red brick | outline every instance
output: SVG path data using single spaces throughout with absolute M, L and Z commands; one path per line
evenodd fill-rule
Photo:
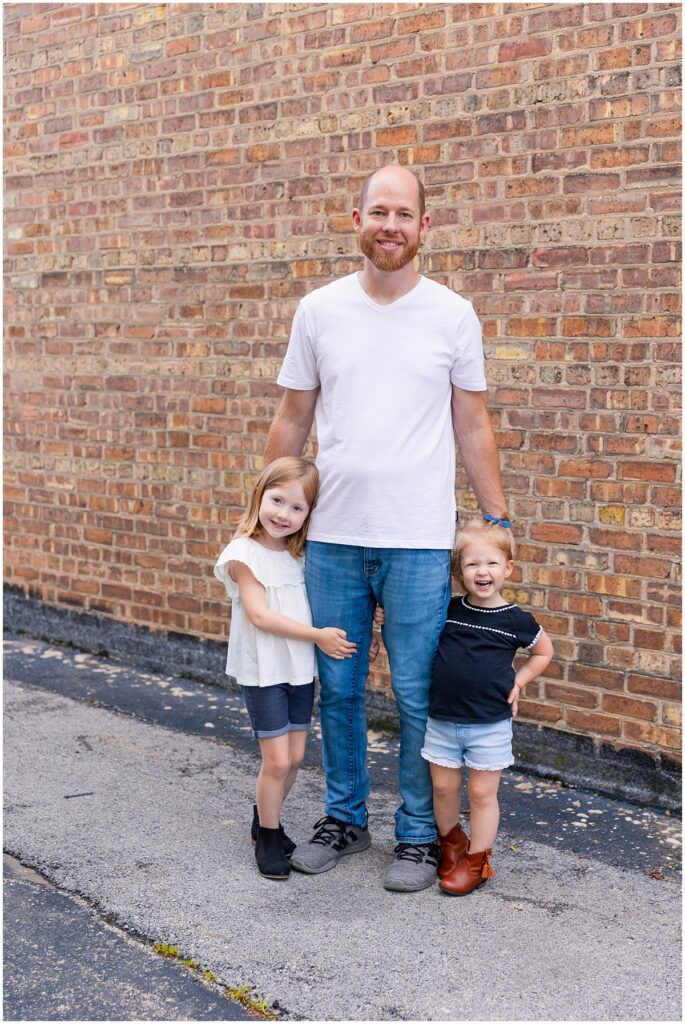
M 582 174 L 572 174 L 568 175 L 564 178 L 563 189 L 564 193 L 573 193 L 604 192 L 613 190 L 621 187 L 621 179 L 619 174 L 596 174 L 584 173 Z
M 638 558 L 621 555 L 616 555 L 614 559 L 614 568 L 617 573 L 628 573 L 634 576 L 642 577 L 669 578 L 673 563 L 669 560 L 646 558 Z
M 407 17 L 399 20 L 396 27 L 399 34 L 414 34 L 421 31 L 443 27 L 445 24 L 445 12 L 438 9 L 437 4 L 434 9 L 430 12 Z
M 557 706 L 531 700 L 523 696 L 519 702 L 519 716 L 521 721 L 531 721 L 559 725 L 563 720 L 563 713 L 561 708 Z
M 572 705 L 582 708 L 589 708 L 591 709 L 599 707 L 599 696 L 596 691 L 583 689 L 584 688 L 547 682 L 545 685 L 545 695 L 548 699 L 565 706 Z
M 361 266 L 349 214 L 364 176 L 391 158 L 418 170 L 425 179 L 433 225 L 420 255 L 422 271 L 470 298 L 481 318 L 490 386 L 488 397 L 520 549 L 513 589 L 538 615 L 555 642 L 555 661 L 522 702 L 522 718 L 657 754 L 677 751 L 675 654 L 680 628 L 678 447 L 680 208 L 679 36 L 676 4 L 527 5 L 301 6 L 215 5 L 211 29 L 187 7 L 11 6 L 7 8 L 6 145 L 6 557 L 8 582 L 43 599 L 163 631 L 177 629 L 224 642 L 229 609 L 206 568 L 234 527 L 259 466 L 266 431 L 281 394 L 275 381 L 298 300 L 308 291 Z M 44 67 L 22 61 L 26 48 L 50 56 Z M 374 671 L 374 685 L 389 686 L 385 655 Z M 90 52 L 99 37 L 117 40 L 110 53 Z M 467 507 L 476 509 L 461 468 L 460 489 Z
M 392 35 L 393 25 L 393 19 L 386 18 L 381 20 L 372 22 L 364 22 L 353 27 L 350 39 L 354 43 Z M 325 12 L 322 12 L 323 23 L 325 24 Z
M 622 25 L 620 29 L 620 41 L 649 39 L 654 37 L 667 35 L 677 30 L 677 18 L 675 13 L 670 13 L 650 18 L 641 18 L 635 21 L 631 20 Z
M 554 523 L 541 523 L 531 527 L 530 535 L 533 539 L 561 545 L 570 544 L 579 544 L 582 539 L 583 532 L 581 527 Z
M 652 702 L 632 699 L 618 694 L 603 694 L 602 699 L 602 710 L 610 714 L 653 722 L 657 719 L 658 705 Z
M 376 144 L 380 146 L 413 145 L 417 140 L 417 128 L 412 126 L 401 127 L 385 129 L 376 132 Z
M 562 267 L 577 266 L 587 264 L 589 256 L 587 248 L 579 247 L 562 247 L 554 249 L 536 249 L 531 252 L 531 261 L 535 266 L 544 267 Z
M 499 48 L 497 58 L 499 63 L 503 63 L 509 61 L 522 60 L 527 58 L 544 56 L 551 52 L 552 46 L 552 40 L 540 36 L 515 42 L 502 43 Z
M 539 290 L 556 289 L 558 282 L 558 277 L 556 273 L 534 272 L 518 272 L 505 275 L 504 284 L 505 290 Z M 495 211 L 500 208 L 492 208 Z
M 354 65 L 361 63 L 363 52 L 360 48 L 349 48 L 329 53 L 324 56 L 323 67 L 340 67 Z
M 579 729 L 585 732 L 589 732 L 599 736 L 617 737 L 621 735 L 621 722 L 616 718 L 607 714 L 602 714 L 568 708 L 565 713 L 566 723 L 573 729 Z
M 676 478 L 677 468 L 674 464 L 653 462 L 631 462 L 620 465 L 619 476 L 623 479 L 648 480 L 664 483 L 674 482 Z
M 666 678 L 629 673 L 627 677 L 627 688 L 629 692 L 644 696 L 652 696 L 660 699 L 673 700 L 680 700 L 682 693 L 682 687 L 677 681 Z
M 641 594 L 642 586 L 641 582 L 633 577 L 594 573 L 588 573 L 586 577 L 587 589 L 592 593 L 638 598 Z
M 680 751 L 681 743 L 681 734 L 680 729 L 660 727 L 644 722 L 625 720 L 623 724 L 623 734 L 626 738 L 638 741 L 643 748 L 648 745 L 658 749 Z

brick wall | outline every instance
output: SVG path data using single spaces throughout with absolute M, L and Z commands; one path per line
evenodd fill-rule
M 422 270 L 471 299 L 484 325 L 492 410 L 500 442 L 505 483 L 520 538 L 515 598 L 532 608 L 554 639 L 557 657 L 545 678 L 528 688 L 524 719 L 651 753 L 677 756 L 680 740 L 677 644 L 679 533 L 677 371 L 679 280 L 679 4 L 8 4 L 5 6 L 6 580 L 41 601 L 156 629 L 222 640 L 227 632 L 227 609 L 211 567 L 255 476 L 278 392 L 274 383 L 297 300 L 310 290 L 360 266 L 348 213 L 365 174 L 391 159 L 414 166 L 426 181 L 432 227 L 421 258 Z

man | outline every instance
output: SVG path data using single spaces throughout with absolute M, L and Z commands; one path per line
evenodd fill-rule
M 450 596 L 450 554 L 455 538 L 454 437 L 482 512 L 506 518 L 496 445 L 483 395 L 486 389 L 480 327 L 470 302 L 417 273 L 413 261 L 429 225 L 422 184 L 410 170 L 389 165 L 367 178 L 351 218 L 364 258 L 364 269 L 308 294 L 299 305 L 278 383 L 286 389 L 269 433 L 264 459 L 300 454 L 316 415 L 321 490 L 309 531 L 305 571 L 314 624 L 340 626 L 357 646 L 356 655 L 341 662 L 319 656 L 324 770 L 327 788 L 325 812 L 310 841 L 296 847 L 291 866 L 309 874 L 334 868 L 340 856 L 368 848 L 365 691 L 375 603 L 384 609 L 383 633 L 400 720 L 399 786 L 402 802 L 396 813 L 396 855 L 385 879 L 386 889 L 409 892 L 427 887 L 435 880 L 438 852 L 429 767 L 420 755 L 426 723 L 432 664 Z

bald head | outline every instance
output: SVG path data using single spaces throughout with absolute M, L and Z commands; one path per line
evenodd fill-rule
M 417 196 L 420 219 L 425 215 L 425 190 L 422 182 L 414 171 L 400 165 L 391 164 L 374 172 L 366 178 L 362 186 L 359 202 L 359 210 L 364 212 L 372 182 L 378 183 L 379 176 L 395 181 L 407 180 L 415 185 L 417 192 Z

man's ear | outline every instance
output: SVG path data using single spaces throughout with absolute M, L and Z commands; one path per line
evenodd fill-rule
M 358 208 L 354 208 L 352 212 L 352 223 L 354 230 L 358 230 L 361 224 L 361 214 Z

